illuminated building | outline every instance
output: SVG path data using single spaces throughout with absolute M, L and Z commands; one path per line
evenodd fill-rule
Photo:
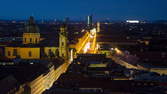
M 87 26 L 90 27 L 92 26 L 92 16 L 88 16 L 87 19 Z
M 67 43 L 68 39 L 67 38 L 67 34 L 66 30 L 67 32 L 67 28 L 64 24 L 60 29 L 59 38 L 59 56 L 63 57 L 67 59 L 68 57 L 68 48 L 67 45 L 68 47 Z
M 140 23 L 140 21 L 138 20 L 128 20 L 125 22 L 130 23 Z
M 23 38 L 22 43 L 12 43 L 6 46 L 5 49 L 5 56 L 10 59 L 18 58 L 25 59 L 37 59 L 48 58 L 57 57 L 59 56 L 65 58 L 66 60 L 68 56 L 67 47 L 67 35 L 66 30 L 67 32 L 67 28 L 66 26 L 62 26 L 60 29 L 59 37 L 55 37 L 55 39 L 43 38 L 41 38 L 41 37 L 38 26 L 36 25 L 34 20 L 31 16 L 28 22 L 25 27 L 25 32 L 23 34 Z
M 98 22 L 97 25 L 97 32 L 100 32 L 100 22 Z

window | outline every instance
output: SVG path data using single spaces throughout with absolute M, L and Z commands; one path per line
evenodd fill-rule
M 24 38 L 25 43 L 26 42 L 26 38 Z
M 48 51 L 49 55 L 53 52 L 52 51 L 50 48 Z
M 13 49 L 13 56 L 17 56 L 17 49 Z
M 8 52 L 8 56 L 11 56 L 11 52 L 9 50 Z
M 51 56 L 52 54 L 52 50 L 50 49 L 48 49 L 48 56 Z
M 30 42 L 32 42 L 32 38 L 30 38 Z
M 62 42 L 62 46 L 64 46 L 64 42 Z
M 36 37 L 35 42 L 38 43 L 38 38 L 37 39 Z
M 28 51 L 30 52 L 28 53 L 30 58 L 32 55 L 31 51 Z

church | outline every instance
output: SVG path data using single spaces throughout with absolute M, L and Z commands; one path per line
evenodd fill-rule
M 68 44 L 67 31 L 67 27 L 66 25 L 62 25 L 60 28 L 59 36 L 58 40 L 50 40 L 46 38 L 42 38 L 40 33 L 40 29 L 39 28 L 35 22 L 34 18 L 31 16 L 25 26 L 25 31 L 23 33 L 22 38 L 22 42 L 20 43 L 12 43 L 8 45 L 4 48 L 5 56 L 6 57 L 10 59 L 18 58 L 23 59 L 37 59 L 48 58 L 61 57 L 65 59 L 68 59 Z

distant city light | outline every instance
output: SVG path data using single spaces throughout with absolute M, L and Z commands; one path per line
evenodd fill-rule
M 35 63 L 31 62 L 30 65 L 31 63 L 31 65 Z
M 139 23 L 141 21 L 137 20 L 128 20 L 125 22 L 130 23 Z
M 73 49 L 71 49 L 70 52 L 70 61 L 73 61 Z
M 114 48 L 111 48 L 111 50 L 114 50 Z
M 86 30 L 84 29 L 83 28 L 81 32 L 84 32 Z
M 118 54 L 122 54 L 121 50 L 120 50 L 117 48 L 115 48 L 116 53 Z
M 97 49 L 100 49 L 100 45 L 98 43 L 97 45 Z

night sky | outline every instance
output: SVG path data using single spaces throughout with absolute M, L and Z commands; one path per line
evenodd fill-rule
M 0 19 L 24 19 L 32 15 L 36 17 L 38 19 L 44 18 L 45 19 L 53 19 L 58 18 L 56 19 L 61 19 L 65 17 L 69 17 L 72 19 L 83 19 L 88 15 L 92 14 L 96 20 L 103 20 L 109 18 L 112 20 L 121 20 L 130 19 L 151 20 L 158 20 L 162 19 L 167 20 L 167 0 L 0 0 Z

